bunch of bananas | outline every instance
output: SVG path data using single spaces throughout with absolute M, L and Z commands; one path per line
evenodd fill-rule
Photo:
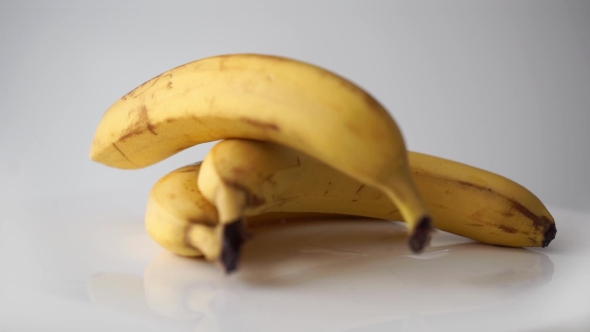
M 555 222 L 543 203 L 532 193 L 513 181 L 486 171 L 444 159 L 408 151 L 399 128 L 387 110 L 367 92 L 344 78 L 314 65 L 283 57 L 249 54 L 234 54 L 201 59 L 167 71 L 144 83 L 115 102 L 105 113 L 96 131 L 91 150 L 91 159 L 109 166 L 124 169 L 135 169 L 149 166 L 194 145 L 219 140 L 202 162 L 180 168 L 166 175 L 155 184 L 150 194 L 146 214 L 146 226 L 150 235 L 166 249 L 183 256 L 202 256 L 211 261 L 220 261 L 227 272 L 237 269 L 242 246 L 249 237 L 248 228 L 259 224 L 310 217 L 329 218 L 344 215 L 406 221 L 410 250 L 420 252 L 428 243 L 433 227 L 489 244 L 516 247 L 546 247 L 556 235 Z

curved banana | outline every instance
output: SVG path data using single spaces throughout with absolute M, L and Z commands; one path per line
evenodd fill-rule
M 275 144 L 248 140 L 226 140 L 217 144 L 210 152 L 203 164 L 190 165 L 169 173 L 155 184 L 150 194 L 146 220 L 148 230 L 156 241 L 175 253 L 183 255 L 198 255 L 202 253 L 210 260 L 221 260 L 228 271 L 232 262 L 226 262 L 223 257 L 223 237 L 215 226 L 215 208 L 204 198 L 220 188 L 228 188 L 236 195 L 242 195 L 245 204 L 241 207 L 248 227 L 303 215 L 296 211 L 316 212 L 328 217 L 333 213 L 402 221 L 398 210 L 381 192 L 366 186 L 306 155 Z M 556 235 L 555 223 L 549 212 L 538 198 L 522 186 L 501 176 L 473 167 L 436 157 L 410 152 L 409 158 L 412 175 L 421 194 L 434 214 L 436 228 L 489 244 L 513 247 L 546 247 Z M 222 202 L 214 202 L 222 213 Z
M 250 140 L 229 140 L 216 143 L 203 162 L 199 176 L 199 188 L 203 196 L 217 207 L 221 216 L 225 210 L 236 211 L 242 216 L 253 215 L 269 212 L 294 212 L 301 211 L 345 214 L 393 220 L 403 220 L 398 208 L 379 191 L 355 180 L 317 160 L 300 152 L 272 143 Z M 555 235 L 555 223 L 549 212 L 540 200 L 524 187 L 502 176 L 460 163 L 419 153 L 409 152 L 410 171 L 421 195 L 434 215 L 434 227 L 486 243 L 516 247 L 539 246 L 546 247 Z M 233 201 L 217 193 L 227 192 L 226 196 L 234 196 Z
M 197 185 L 200 163 L 196 163 L 178 169 L 162 177 L 152 188 L 148 200 L 145 218 L 146 229 L 152 238 L 167 250 L 183 256 L 198 256 L 202 254 L 213 260 L 217 257 L 221 244 L 221 238 L 220 228 L 215 227 L 218 223 L 218 216 L 216 208 L 212 205 L 201 195 Z
M 191 257 L 204 255 L 210 262 L 219 260 L 224 239 L 222 235 L 223 228 L 219 226 L 217 209 L 205 199 L 201 194 L 198 187 L 198 175 L 202 164 L 196 163 L 182 167 L 171 172 L 159 179 L 153 187 L 149 195 L 145 217 L 146 228 L 151 237 L 164 248 L 178 255 Z M 280 212 L 276 213 L 267 213 L 250 217 L 247 221 L 248 226 L 279 222 L 294 219 L 298 220 L 342 218 L 342 215 L 334 214 L 309 213 L 303 212 L 297 213 Z
M 370 187 L 377 188 L 396 204 L 408 226 L 411 248 L 418 252 L 423 248 L 428 238 L 431 225 L 430 213 L 420 197 L 409 173 L 404 140 L 395 122 L 382 105 L 366 92 L 349 81 L 322 68 L 287 58 L 249 54 L 237 54 L 207 58 L 192 62 L 165 72 L 146 82 L 123 97 L 106 111 L 97 129 L 91 149 L 91 159 L 113 167 L 135 169 L 151 165 L 196 144 L 227 138 L 247 138 L 275 142 L 306 153 Z M 224 211 L 219 220 L 225 224 L 233 222 L 237 216 Z

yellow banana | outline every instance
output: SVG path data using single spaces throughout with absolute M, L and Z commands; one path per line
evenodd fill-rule
M 162 177 L 153 187 L 149 195 L 145 218 L 146 229 L 152 238 L 166 249 L 178 255 L 191 257 L 204 255 L 208 260 L 215 261 L 219 259 L 223 240 L 221 231 L 223 227 L 219 227 L 217 209 L 205 199 L 201 194 L 198 187 L 198 175 L 202 164 L 196 163 L 178 169 Z M 341 217 L 341 215 L 335 214 L 326 215 L 321 213 L 287 213 L 280 212 L 276 213 L 267 213 L 248 218 L 248 226 L 271 223 L 278 221 L 294 219 L 300 220 L 321 218 L 326 219 Z
M 222 236 L 223 227 L 218 227 L 218 214 L 216 208 L 203 197 L 198 188 L 198 176 L 200 168 L 200 163 L 195 163 L 178 169 L 162 177 L 153 187 L 149 196 L 145 217 L 146 228 L 151 237 L 164 248 L 178 255 L 190 257 L 204 255 L 208 260 L 215 261 L 219 258 L 221 247 L 224 240 Z M 328 219 L 345 217 L 337 214 L 328 214 L 308 212 L 293 213 L 286 212 L 266 213 L 248 218 L 248 226 L 291 220 Z
M 241 216 L 271 212 L 294 212 L 301 211 L 345 214 L 393 220 L 403 220 L 397 207 L 378 190 L 366 186 L 316 159 L 286 147 L 262 141 L 229 139 L 221 142 L 213 147 L 203 162 L 199 176 L 199 188 L 203 196 L 215 205 L 220 215 L 227 209 L 241 211 Z M 410 151 L 408 157 L 412 176 L 422 197 L 434 215 L 434 227 L 486 243 L 516 247 L 547 246 L 555 234 L 555 223 L 549 212 L 540 200 L 524 187 L 502 176 L 460 163 Z M 241 206 L 216 194 L 222 191 L 231 192 Z
M 112 167 L 134 169 L 148 166 L 196 144 L 227 138 L 247 138 L 275 142 L 306 153 L 368 186 L 379 190 L 395 203 L 408 226 L 411 249 L 419 252 L 427 241 L 431 225 L 430 213 L 420 197 L 409 173 L 404 140 L 395 122 L 385 108 L 365 91 L 347 80 L 321 68 L 291 59 L 265 55 L 237 54 L 207 58 L 189 63 L 163 73 L 139 86 L 112 105 L 105 113 L 97 129 L 90 153 L 92 159 Z M 238 212 L 227 209 L 220 216 L 220 223 L 227 224 L 234 222 Z M 237 236 L 239 226 L 235 226 L 223 232 L 224 236 Z M 237 237 L 235 243 L 240 250 Z M 222 191 L 221 196 L 228 194 Z
M 215 201 L 213 193 L 223 188 L 228 189 L 235 195 L 242 195 L 243 206 L 233 206 L 245 219 L 248 226 L 286 218 L 297 218 L 297 211 L 353 215 L 392 220 L 403 220 L 398 210 L 380 191 L 369 187 L 302 153 L 274 144 L 250 140 L 226 140 L 216 144 L 202 164 L 186 166 L 163 177 L 152 189 L 146 214 L 147 228 L 154 239 L 168 249 L 182 255 L 197 255 L 202 252 L 209 260 L 221 260 L 228 271 L 236 261 L 227 261 L 222 250 L 224 239 L 215 223 L 215 208 L 207 203 L 210 198 L 221 214 L 228 201 Z M 436 157 L 410 152 L 409 157 L 411 173 L 419 191 L 433 213 L 436 228 L 489 244 L 514 247 L 545 247 L 554 239 L 556 230 L 553 218 L 540 200 L 530 192 L 518 184 L 501 176 L 473 167 Z
M 195 163 L 178 169 L 164 176 L 155 184 L 150 193 L 148 200 L 145 218 L 146 228 L 151 237 L 168 250 L 183 256 L 198 256 L 202 254 L 209 258 L 216 258 L 221 244 L 219 229 L 214 227 L 218 222 L 218 216 L 216 208 L 212 205 L 201 195 L 197 185 L 200 163 Z

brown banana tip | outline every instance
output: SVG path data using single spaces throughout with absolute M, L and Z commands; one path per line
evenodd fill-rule
M 226 274 L 230 274 L 236 270 L 238 266 L 241 250 L 243 245 L 247 238 L 242 218 L 223 226 L 224 227 L 223 234 L 221 258 L 221 262 L 225 270 Z
M 556 234 L 556 228 L 555 224 L 551 224 L 546 230 L 544 233 L 544 239 L 542 243 L 542 247 L 544 248 L 548 246 L 553 239 L 555 238 Z
M 428 216 L 424 216 L 419 221 L 416 228 L 411 236 L 409 240 L 409 244 L 410 248 L 413 252 L 417 253 L 421 252 L 428 243 L 430 239 L 430 235 L 432 230 L 432 219 Z

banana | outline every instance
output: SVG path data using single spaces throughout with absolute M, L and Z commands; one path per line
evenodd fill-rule
M 135 169 L 149 166 L 196 144 L 228 138 L 248 138 L 278 143 L 308 154 L 364 184 L 382 192 L 399 207 L 401 214 L 408 225 L 410 247 L 416 252 L 422 250 L 428 239 L 431 226 L 431 217 L 427 207 L 422 201 L 409 173 L 404 139 L 397 125 L 385 108 L 364 90 L 344 78 L 318 67 L 295 60 L 273 56 L 249 54 L 236 54 L 207 58 L 192 62 L 162 73 L 133 90 L 112 105 L 105 113 L 96 131 L 90 153 L 91 159 L 109 166 L 125 169 Z M 231 225 L 239 215 L 239 211 L 225 209 L 219 217 L 222 224 L 228 224 L 228 230 L 223 232 L 224 236 L 239 236 L 240 225 Z M 235 200 L 230 193 L 220 191 L 221 199 Z M 227 250 L 239 250 L 240 238 L 231 242 L 238 246 Z
M 215 145 L 204 160 L 200 172 L 198 185 L 202 195 L 216 206 L 221 217 L 224 210 L 241 211 L 241 216 L 261 214 L 267 212 L 294 212 L 301 211 L 344 214 L 394 220 L 403 220 L 398 208 L 379 191 L 353 179 L 314 158 L 283 146 L 261 141 L 229 139 Z M 467 237 L 485 243 L 515 247 L 546 247 L 554 237 L 556 230 L 553 218 L 542 202 L 524 187 L 502 176 L 473 167 L 448 160 L 410 151 L 408 155 L 411 174 L 420 193 L 434 217 L 434 226 L 439 229 Z M 217 193 L 226 191 L 239 198 L 232 201 Z
M 146 229 L 152 238 L 167 250 L 183 256 L 197 256 L 204 255 L 209 258 L 216 258 L 220 245 L 220 228 L 214 228 L 218 223 L 218 216 L 216 208 L 207 201 L 200 193 L 197 184 L 200 163 L 196 163 L 178 169 L 164 176 L 153 186 L 148 199 L 145 218 Z
M 201 163 L 196 163 L 179 168 L 169 173 L 158 180 L 151 190 L 148 200 L 145 216 L 145 224 L 147 231 L 152 238 L 164 248 L 178 255 L 190 257 L 204 256 L 211 261 L 218 261 L 223 241 L 222 227 L 218 227 L 218 214 L 216 208 L 203 197 L 198 187 L 198 179 Z M 337 214 L 275 212 L 248 217 L 248 226 L 252 226 L 291 220 L 330 219 L 344 217 Z
M 224 240 L 215 218 L 221 214 L 229 200 L 215 201 L 213 193 L 224 189 L 243 197 L 236 202 L 246 202 L 241 206 L 233 205 L 231 210 L 240 212 L 240 216 L 245 218 L 247 228 L 283 219 L 296 219 L 301 211 L 320 213 L 312 216 L 352 215 L 391 220 L 403 220 L 398 208 L 378 190 L 367 186 L 309 156 L 283 146 L 259 141 L 229 139 L 215 145 L 202 164 L 190 165 L 169 173 L 155 184 L 150 194 L 146 219 L 147 230 L 157 242 L 173 252 L 183 255 L 203 255 L 210 260 L 220 260 L 228 272 L 236 268 L 237 260 L 231 261 L 223 257 Z M 488 244 L 512 247 L 545 247 L 555 238 L 556 228 L 552 216 L 540 200 L 524 187 L 499 175 L 466 165 L 444 159 L 409 151 L 408 156 L 413 179 L 433 214 L 436 228 Z

